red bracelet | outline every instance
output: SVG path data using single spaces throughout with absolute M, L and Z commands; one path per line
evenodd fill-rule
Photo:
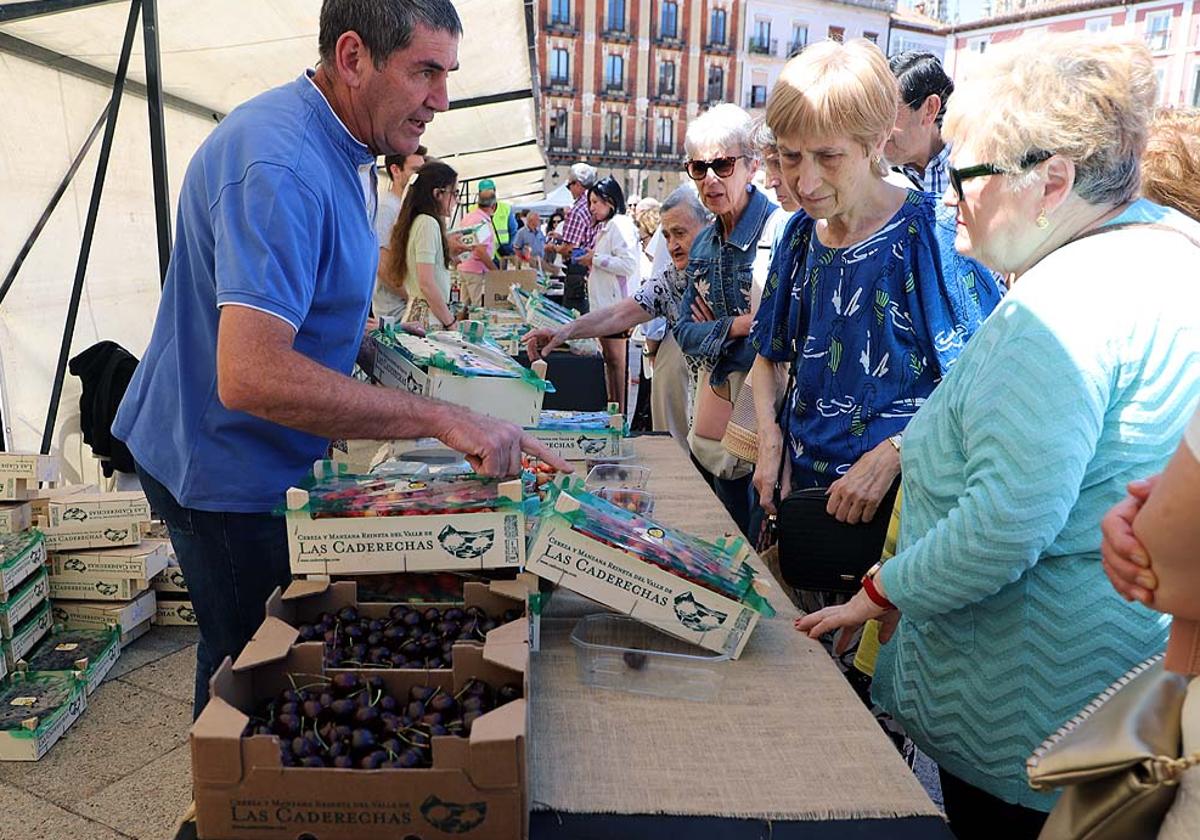
M 878 606 L 886 610 L 893 610 L 897 607 L 891 602 L 881 593 L 872 576 L 864 576 L 861 582 L 862 587 L 869 599 Z

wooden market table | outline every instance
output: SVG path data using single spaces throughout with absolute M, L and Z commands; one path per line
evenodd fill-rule
M 725 663 L 726 675 L 716 701 L 709 704 L 586 688 L 577 679 L 570 632 L 578 616 L 604 608 L 561 590 L 552 597 L 542 625 L 542 648 L 533 654 L 530 750 L 531 837 L 575 838 L 760 837 L 931 839 L 952 837 L 934 804 L 821 646 L 796 632 L 791 624 L 798 612 L 777 589 L 772 600 L 778 616 L 760 622 L 739 661 Z M 641 462 L 652 470 L 648 489 L 655 495 L 655 520 L 711 540 L 737 531 L 730 518 L 673 438 L 647 435 L 631 440 Z
M 531 722 L 527 755 L 531 801 L 530 838 L 571 840 L 755 839 L 954 840 L 933 802 L 823 649 L 794 630 L 795 608 L 777 589 L 771 599 L 778 616 L 760 622 L 739 661 L 727 662 L 724 682 L 715 702 L 689 702 L 589 688 L 579 682 L 569 633 L 579 617 L 605 608 L 562 589 L 554 593 L 542 622 L 541 649 L 531 657 Z M 673 438 L 655 435 L 631 439 L 640 461 L 652 470 L 648 489 L 655 495 L 655 520 L 710 540 L 735 532 L 735 525 Z M 195 838 L 194 826 L 186 824 L 176 840 Z

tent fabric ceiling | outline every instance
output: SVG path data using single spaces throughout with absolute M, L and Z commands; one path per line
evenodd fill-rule
M 164 91 L 225 114 L 259 92 L 286 83 L 315 62 L 320 0 L 203 0 L 158 0 L 160 54 Z M 465 28 L 459 54 L 460 69 L 449 77 L 451 103 L 505 94 L 517 97 L 510 101 L 459 108 L 437 116 L 429 126 L 423 142 L 438 156 L 486 152 L 536 140 L 536 114 L 532 95 L 524 0 L 455 0 Z M 110 72 L 115 71 L 129 4 L 118 1 L 2 24 L 2 32 Z M 519 156 L 504 152 L 504 164 L 491 168 L 492 173 L 546 166 L 537 143 L 528 143 Z M 136 39 L 128 77 L 144 83 L 143 41 Z M 478 162 L 469 177 L 486 177 L 488 166 Z
M 423 141 L 469 180 L 495 176 L 501 196 L 515 202 L 541 195 L 546 162 L 536 142 L 537 117 L 532 94 L 524 0 L 455 0 L 466 30 L 460 48 L 460 70 L 449 77 L 453 110 L 436 116 Z M 223 114 L 265 89 L 288 82 L 315 62 L 319 0 L 157 0 L 164 92 Z M 72 356 L 102 338 L 118 341 L 138 357 L 144 352 L 160 297 L 145 100 L 125 91 L 71 352 Z M 0 101 L 5 102 L 6 118 L 0 121 L 0 194 L 5 196 L 6 225 L 0 225 L 0 275 L 11 265 L 77 150 L 108 101 L 111 92 L 105 84 L 24 52 L 7 52 L 0 43 Z M 18 450 L 35 450 L 40 443 L 100 142 L 96 142 L 0 307 L 0 406 L 7 442 Z M 127 0 L 0 24 L 0 33 L 110 73 L 115 67 L 129 8 Z M 167 104 L 165 115 L 169 188 L 174 209 L 187 163 L 215 123 L 200 110 L 184 110 Z M 79 381 L 68 375 L 53 437 L 54 448 L 66 456 L 66 475 L 73 481 L 99 481 L 99 471 L 80 441 L 77 409 Z M 144 81 L 143 42 L 139 31 L 129 76 Z

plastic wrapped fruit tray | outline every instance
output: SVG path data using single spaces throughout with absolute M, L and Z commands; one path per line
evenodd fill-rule
M 562 490 L 552 487 L 529 548 L 526 570 L 686 641 L 737 659 L 760 618 L 775 614 L 766 597 L 769 586 L 748 563 L 749 547 L 740 539 L 710 543 L 664 526 L 579 489 L 576 482 Z
M 703 649 L 659 631 L 628 616 L 603 613 L 586 616 L 578 621 L 571 635 L 576 654 L 577 671 L 580 682 L 589 686 L 657 696 L 709 702 L 716 699 L 724 678 L 724 664 L 730 660 L 729 655 Z
M 616 456 L 621 454 L 627 433 L 625 421 L 614 402 L 605 412 L 543 411 L 538 426 L 526 430 L 534 437 L 566 460 L 580 461 L 601 456 Z
M 526 504 L 521 480 L 498 482 L 473 476 L 408 477 L 404 476 L 362 476 L 334 473 L 329 462 L 317 462 L 310 482 L 288 491 L 286 512 L 291 570 L 298 574 L 350 574 L 396 572 L 467 571 L 500 568 L 518 569 L 524 560 Z M 536 510 L 536 501 L 530 499 L 529 510 Z
M 86 691 L 83 681 L 72 675 L 48 674 L 27 674 L 18 672 L 13 674 L 0 689 L 0 760 L 36 761 L 42 757 L 86 708 Z
M 83 679 L 88 696 L 94 692 L 117 660 L 121 652 L 120 631 L 115 627 L 105 630 L 68 630 L 56 625 L 50 634 L 42 639 L 18 664 L 19 669 L 32 673 L 55 673 L 61 675 L 76 675 Z

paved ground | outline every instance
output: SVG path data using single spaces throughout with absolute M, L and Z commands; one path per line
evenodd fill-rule
M 119 838 L 167 840 L 173 836 L 176 822 L 190 803 L 190 756 L 186 737 L 190 725 L 196 634 L 195 628 L 156 627 L 124 651 L 105 681 L 91 696 L 87 710 L 45 757 L 37 763 L 0 762 L 0 840 L 115 840 Z

